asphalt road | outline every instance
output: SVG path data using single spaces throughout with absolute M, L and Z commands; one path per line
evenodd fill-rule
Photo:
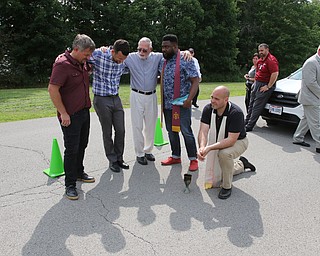
M 81 195 L 78 201 L 67 200 L 64 195 L 64 178 L 51 179 L 41 172 L 50 166 L 52 139 L 57 137 L 62 153 L 63 149 L 62 135 L 56 118 L 46 118 L 0 124 L 0 167 L 1 171 L 0 190 L 0 223 L 1 255 L 136 255 L 308 255 L 320 255 L 320 199 L 320 154 L 315 153 L 315 142 L 308 136 L 306 140 L 311 144 L 311 148 L 302 148 L 292 144 L 292 135 L 295 128 L 283 126 L 268 127 L 264 121 L 260 119 L 254 131 L 248 134 L 250 146 L 244 155 L 257 167 L 256 173 L 248 172 L 234 177 L 232 196 L 226 200 L 217 199 L 218 189 L 204 190 L 204 163 L 200 163 L 200 172 L 192 173 L 191 194 L 184 194 L 183 174 L 188 170 L 188 162 L 185 149 L 183 150 L 182 165 L 165 167 L 160 165 L 160 161 L 170 155 L 170 145 L 155 148 L 156 162 L 145 166 L 138 165 L 135 161 L 130 123 L 130 109 L 126 113 L 126 134 L 125 161 L 130 164 L 130 169 L 115 175 L 109 170 L 102 143 L 101 128 L 95 113 L 91 113 L 92 121 L 89 146 L 87 150 L 85 161 L 86 172 L 96 177 L 96 184 L 77 184 Z M 198 133 L 201 111 L 193 108 L 193 124 L 194 134 Z M 243 97 L 235 97 L 231 99 L 243 107 Z M 209 101 L 200 101 L 200 110 Z M 165 128 L 163 137 L 167 138 Z

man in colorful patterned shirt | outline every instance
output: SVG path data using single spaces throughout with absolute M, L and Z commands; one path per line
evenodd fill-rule
M 198 170 L 197 151 L 195 139 L 191 126 L 191 103 L 198 89 L 199 83 L 199 79 L 197 71 L 193 61 L 185 61 L 180 55 L 180 51 L 178 47 L 178 39 L 176 35 L 168 34 L 163 37 L 162 42 L 162 50 L 164 58 L 159 66 L 159 70 L 162 75 L 162 94 L 163 100 L 162 105 L 162 109 L 164 113 L 165 120 L 171 146 L 172 156 L 161 162 L 162 165 L 169 165 L 181 163 L 181 150 L 179 133 L 181 130 L 184 139 L 190 163 L 189 170 L 194 171 Z M 173 105 L 173 99 L 181 98 L 185 99 L 181 105 Z
M 105 153 L 110 163 L 110 169 L 114 172 L 120 172 L 120 168 L 129 169 L 129 165 L 125 163 L 123 159 L 125 131 L 124 112 L 121 100 L 118 93 L 121 75 L 126 72 L 125 66 L 123 62 L 127 57 L 129 53 L 129 44 L 126 40 L 120 39 L 114 43 L 113 48 L 103 52 L 99 49 L 95 49 L 89 62 L 93 64 L 93 88 L 94 98 L 93 103 L 102 128 Z M 112 138 L 112 126 L 115 131 L 114 141 Z

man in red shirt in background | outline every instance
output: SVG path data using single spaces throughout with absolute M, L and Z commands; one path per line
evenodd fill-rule
M 247 115 L 245 121 L 246 127 L 246 131 L 248 132 L 252 131 L 268 100 L 275 88 L 276 81 L 278 77 L 279 72 L 279 68 L 277 59 L 269 52 L 269 47 L 266 43 L 261 43 L 258 48 L 260 58 L 257 63 L 257 68 L 255 77 L 255 81 L 253 87 Z

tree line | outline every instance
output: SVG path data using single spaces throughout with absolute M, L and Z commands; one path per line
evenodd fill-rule
M 95 42 L 97 46 L 110 45 L 117 39 L 121 38 L 129 40 L 132 52 L 136 50 L 138 40 L 143 36 L 147 36 L 152 40 L 155 51 L 161 51 L 161 42 L 162 36 L 168 33 L 175 33 L 179 39 L 179 47 L 183 49 L 194 48 L 201 67 L 204 81 L 238 81 L 251 65 L 251 58 L 260 43 L 268 43 L 271 51 L 279 60 L 280 70 L 280 77 L 286 76 L 302 65 L 305 59 L 315 53 L 320 41 L 320 4 L 319 0 L 182 0 L 37 0 L 2 0 L 0 4 L 0 36 L 1 40 L 0 55 L 0 86 L 4 87 L 25 86 L 47 84 L 53 62 L 56 56 L 70 46 L 74 37 L 78 33 L 88 34 Z

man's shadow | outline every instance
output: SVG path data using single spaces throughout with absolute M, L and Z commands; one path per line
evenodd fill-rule
M 206 191 L 215 206 L 214 211 L 215 224 L 210 228 L 214 229 L 219 228 L 228 228 L 228 237 L 231 243 L 238 247 L 250 247 L 253 243 L 253 237 L 262 237 L 263 233 L 263 224 L 260 212 L 259 211 L 259 205 L 258 201 L 251 196 L 247 194 L 233 185 L 231 197 L 225 200 L 218 199 L 219 188 L 210 189 Z
M 175 210 L 170 215 L 170 222 L 171 226 L 174 230 L 183 231 L 188 231 L 191 227 L 192 219 L 195 219 L 202 223 L 205 229 L 209 229 L 213 218 L 213 214 L 214 208 L 208 203 L 204 202 L 203 197 L 199 188 L 196 183 L 198 178 L 198 172 L 188 173 L 192 175 L 191 183 L 189 187 L 190 189 L 190 193 L 186 194 L 184 192 L 185 185 L 183 180 L 182 169 L 182 165 L 176 165 L 171 168 L 166 184 L 163 194 L 163 200 L 168 206 Z
M 123 184 L 123 174 L 113 174 L 108 170 L 103 173 L 98 185 L 91 190 L 87 192 L 85 199 L 81 188 L 82 184 L 78 182 L 77 186 L 79 194 L 79 200 L 75 201 L 70 201 L 63 196 L 59 202 L 46 212 L 46 213 L 40 221 L 30 239 L 23 248 L 22 255 L 74 255 L 66 246 L 68 238 L 73 235 L 75 236 L 84 237 L 94 234 L 99 234 L 101 237 L 101 242 L 107 252 L 114 253 L 118 252 L 125 248 L 126 242 L 124 237 L 120 229 L 116 227 L 115 222 L 119 215 L 119 208 L 120 194 Z M 86 186 L 91 184 L 83 184 Z
M 158 171 L 153 162 L 148 162 L 148 165 L 141 165 L 136 162 L 133 167 L 132 173 L 129 179 L 128 183 L 129 187 L 127 191 L 122 192 L 121 195 L 122 199 L 121 204 L 122 207 L 134 207 L 138 208 L 137 216 L 137 220 L 144 226 L 152 224 L 156 219 L 156 213 L 152 210 L 152 206 L 158 205 L 162 204 L 162 194 L 161 187 L 164 187 L 160 183 L 160 176 Z

